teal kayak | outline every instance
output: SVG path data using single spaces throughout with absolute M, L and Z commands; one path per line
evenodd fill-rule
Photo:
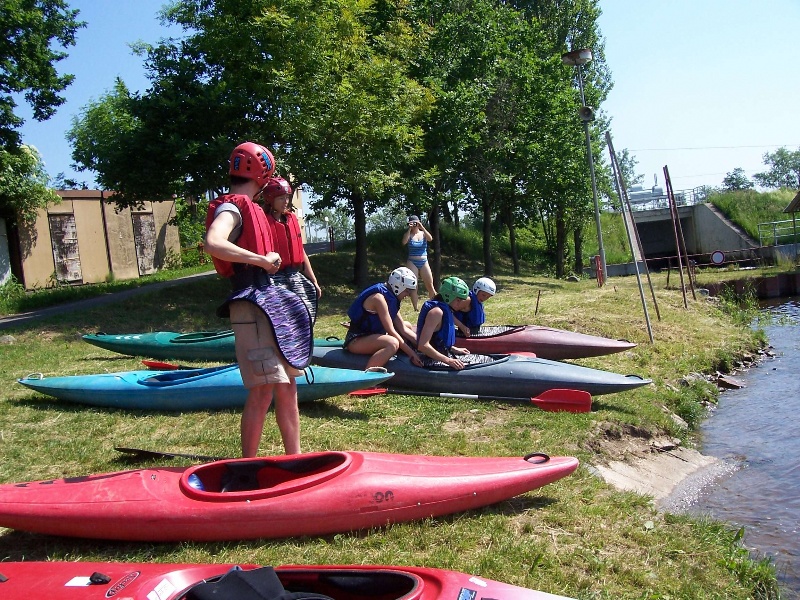
M 234 338 L 232 330 L 220 330 L 218 331 L 202 331 L 183 334 L 169 331 L 123 334 L 108 334 L 100 332 L 95 334 L 86 334 L 82 336 L 85 341 L 96 346 L 125 355 L 162 359 L 232 362 L 236 360 L 234 345 Z M 341 347 L 343 341 L 338 338 L 314 338 L 314 347 Z
M 248 393 L 245 388 L 237 364 L 210 368 L 162 371 L 143 370 L 102 374 L 50 377 L 35 374 L 16 380 L 21 384 L 40 393 L 65 401 L 102 407 L 136 410 L 183 411 L 243 408 Z M 298 400 L 302 403 L 339 395 L 375 386 L 393 377 L 391 373 L 370 372 L 315 366 L 310 366 L 297 378 Z

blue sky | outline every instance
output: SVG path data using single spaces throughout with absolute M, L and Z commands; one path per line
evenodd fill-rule
M 703 185 L 719 186 L 725 174 L 740 166 L 748 176 L 764 169 L 762 155 L 784 145 L 793 150 L 800 148 L 800 120 L 797 109 L 800 87 L 796 59 L 796 31 L 800 23 L 800 0 L 673 0 L 669 2 L 647 2 L 643 0 L 601 0 L 602 16 L 600 22 L 614 86 L 602 108 L 609 117 L 615 150 L 629 149 L 638 161 L 638 172 L 645 175 L 645 185 L 652 185 L 655 174 L 663 187 L 663 167 L 667 165 L 675 191 Z M 156 18 L 163 0 L 69 0 L 70 6 L 81 11 L 80 18 L 89 24 L 78 33 L 77 45 L 69 50 L 71 56 L 59 64 L 59 71 L 76 74 L 76 80 L 66 92 L 67 101 L 52 119 L 41 124 L 30 119 L 21 130 L 24 141 L 39 148 L 51 177 L 61 172 L 93 185 L 92 174 L 76 174 L 70 169 L 71 150 L 64 136 L 83 106 L 111 89 L 117 75 L 134 91 L 148 88 L 141 59 L 131 54 L 128 44 L 138 41 L 155 42 L 165 35 L 181 33 L 164 29 Z

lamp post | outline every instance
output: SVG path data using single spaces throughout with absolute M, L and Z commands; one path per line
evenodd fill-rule
M 607 269 L 603 242 L 595 171 L 591 146 L 589 123 L 594 120 L 594 111 L 586 105 L 584 93 L 582 66 L 592 60 L 592 53 L 590 49 L 579 49 L 562 54 L 562 62 L 567 66 L 576 66 L 581 100 L 582 105 L 579 111 L 579 115 L 583 123 L 587 150 L 587 157 L 589 168 L 593 198 L 598 242 L 598 252 L 601 264 L 596 266 L 602 274 L 602 282 L 607 281 Z

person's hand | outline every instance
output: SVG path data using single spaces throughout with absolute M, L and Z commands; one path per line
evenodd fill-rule
M 459 359 L 453 358 L 449 358 L 446 362 L 446 364 L 452 368 L 457 370 L 461 370 L 464 368 L 464 364 Z
M 462 355 L 470 354 L 470 351 L 466 348 L 452 346 L 450 349 L 451 352 L 455 354 Z
M 464 337 L 470 337 L 471 332 L 469 328 L 462 324 L 458 328 Z
M 423 367 L 423 363 L 417 354 L 413 352 L 408 355 L 412 364 L 418 367 Z

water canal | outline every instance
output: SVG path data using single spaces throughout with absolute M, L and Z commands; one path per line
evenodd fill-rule
M 773 317 L 772 322 L 764 327 L 775 355 L 736 377 L 746 384 L 745 388 L 723 392 L 718 407 L 702 427 L 702 453 L 721 458 L 720 464 L 682 485 L 668 502 L 672 510 L 684 510 L 697 514 L 707 514 L 745 529 L 744 542 L 755 557 L 771 556 L 782 585 L 784 598 L 800 599 L 800 417 L 800 301 L 794 299 L 763 306 Z

